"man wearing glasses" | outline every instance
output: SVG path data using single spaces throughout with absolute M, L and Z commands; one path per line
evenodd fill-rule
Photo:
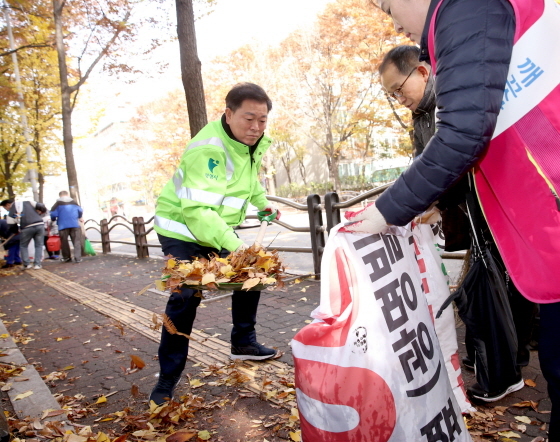
M 435 97 L 433 89 L 433 78 L 430 74 L 430 68 L 426 63 L 417 61 L 421 52 L 417 46 L 403 45 L 391 49 L 384 57 L 379 69 L 381 82 L 389 98 L 408 108 L 412 113 L 414 138 L 413 143 L 415 157 L 422 153 L 426 144 L 435 132 Z

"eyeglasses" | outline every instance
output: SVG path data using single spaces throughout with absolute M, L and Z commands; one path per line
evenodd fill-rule
M 388 93 L 388 96 L 396 100 L 398 98 L 402 98 L 403 96 L 402 90 L 405 84 L 411 75 L 416 71 L 417 67 L 414 67 L 412 70 L 405 79 L 400 86 L 391 93 Z

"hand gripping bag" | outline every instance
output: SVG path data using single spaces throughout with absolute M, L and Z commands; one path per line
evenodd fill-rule
M 311 314 L 316 320 L 298 332 L 292 342 L 295 371 L 296 393 L 304 442 L 429 442 L 442 441 L 471 442 L 449 381 L 422 286 L 419 267 L 416 262 L 413 234 L 405 229 L 395 228 L 399 235 L 364 235 L 339 232 L 341 225 L 332 229 L 323 256 L 320 306 Z

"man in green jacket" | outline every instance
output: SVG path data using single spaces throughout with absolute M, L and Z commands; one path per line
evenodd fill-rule
M 258 174 L 264 154 L 272 142 L 264 135 L 268 114 L 272 107 L 271 100 L 260 86 L 250 83 L 242 83 L 233 87 L 226 96 L 226 108 L 221 120 L 208 123 L 187 145 L 175 174 L 165 186 L 158 198 L 154 226 L 165 254 L 184 260 L 191 260 L 195 257 L 207 257 L 212 251 L 226 257 L 230 251 L 244 250 L 248 247 L 236 234 L 233 228 L 244 221 L 248 204 L 252 204 L 262 211 L 277 212 L 277 208 L 266 199 L 265 192 L 258 180 Z M 232 300 L 231 359 L 264 360 L 281 356 L 277 350 L 265 347 L 257 342 L 255 329 L 257 308 L 260 296 L 260 291 L 233 291 Z M 159 405 L 170 399 L 186 363 L 189 343 L 187 338 L 177 334 L 171 334 L 163 327 L 159 350 L 160 376 L 149 398 Z M 195 296 L 196 290 L 183 287 L 180 292 L 171 293 L 165 312 L 180 332 L 190 334 L 201 298 Z

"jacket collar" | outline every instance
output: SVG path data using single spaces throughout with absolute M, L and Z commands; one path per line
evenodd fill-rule
M 434 110 L 435 106 L 435 94 L 433 90 L 434 88 L 434 78 L 430 73 L 425 89 L 424 94 L 421 100 L 416 109 L 412 114 L 413 120 L 425 114 L 429 114 Z
M 428 40 L 430 24 L 435 10 L 437 6 L 442 0 L 431 0 L 426 19 L 420 44 L 420 55 L 419 60 L 424 61 L 430 63 L 429 53 L 428 46 Z

